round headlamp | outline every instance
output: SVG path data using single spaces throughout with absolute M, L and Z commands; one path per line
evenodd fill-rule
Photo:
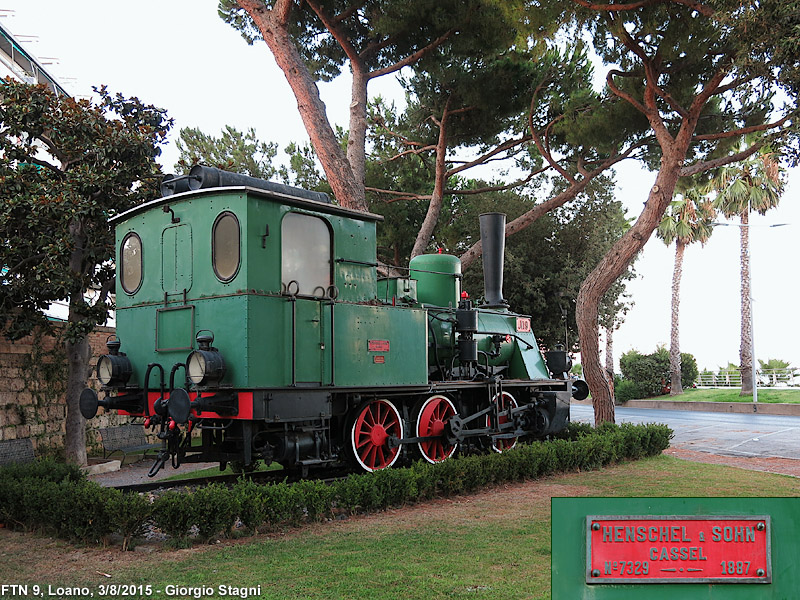
M 130 361 L 127 356 L 108 354 L 100 357 L 97 363 L 96 371 L 98 379 L 103 386 L 124 386 L 130 378 L 132 373 L 132 366 Z
M 213 334 L 209 335 L 204 335 L 200 331 L 197 336 L 197 340 L 199 344 L 199 349 L 191 352 L 186 361 L 188 378 L 193 384 L 202 386 L 219 382 L 224 376 L 226 372 L 226 367 L 224 359 L 219 351 L 211 346 L 213 342 Z
M 226 370 L 225 362 L 222 356 L 218 351 L 208 350 L 197 350 L 192 352 L 187 359 L 187 374 L 191 382 L 197 385 L 204 385 L 220 381 L 224 377 Z

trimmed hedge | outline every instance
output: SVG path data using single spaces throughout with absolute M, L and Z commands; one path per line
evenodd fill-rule
M 367 511 L 375 511 L 410 502 L 471 492 L 496 484 L 537 478 L 560 472 L 594 469 L 619 461 L 658 455 L 668 446 L 673 432 L 665 425 L 605 424 L 596 429 L 587 424 L 570 425 L 557 439 L 518 446 L 501 454 L 463 456 L 434 465 L 420 461 L 410 467 L 353 475 L 330 484 L 315 480 L 261 485 L 243 479 L 230 488 L 215 484 L 190 492 L 167 491 L 150 503 L 145 496 L 123 494 L 113 488 L 103 488 L 88 480 L 78 468 L 49 461 L 0 469 L 0 519 L 10 527 L 50 533 L 74 542 L 89 543 L 104 542 L 109 534 L 116 533 L 123 537 L 123 549 L 152 522 L 178 545 L 191 544 L 190 532 L 196 528 L 198 541 L 206 542 L 221 536 L 230 536 L 238 520 L 250 532 Z

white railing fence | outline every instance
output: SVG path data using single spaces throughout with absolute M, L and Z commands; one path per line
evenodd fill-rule
M 800 387 L 800 369 L 794 368 L 786 369 L 759 369 L 756 372 L 758 387 Z M 699 374 L 696 384 L 699 387 L 742 387 L 741 371 L 724 369 L 717 372 L 703 372 Z

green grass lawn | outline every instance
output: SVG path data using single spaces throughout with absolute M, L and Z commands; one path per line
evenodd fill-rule
M 152 552 L 121 552 L 118 545 L 108 549 L 72 547 L 62 541 L 0 530 L 0 580 L 43 585 L 87 585 L 96 591 L 98 584 L 154 585 L 153 598 L 166 598 L 166 585 L 212 586 L 218 598 L 217 586 L 260 587 L 262 599 L 332 599 L 406 600 L 500 598 L 506 600 L 550 598 L 550 498 L 556 496 L 794 496 L 800 494 L 800 480 L 792 477 L 684 461 L 663 455 L 596 471 L 561 475 L 534 482 L 497 487 L 478 494 L 431 501 L 370 515 L 307 525 L 299 529 L 280 531 L 183 550 L 169 550 L 159 546 L 146 548 Z
M 683 394 L 675 397 L 667 395 L 650 398 L 648 400 L 702 401 L 711 402 L 752 402 L 752 396 L 739 396 L 740 388 L 733 388 L 729 389 L 686 389 Z M 766 390 L 758 389 L 758 402 L 769 403 L 800 403 L 800 388 L 776 390 L 770 389 Z

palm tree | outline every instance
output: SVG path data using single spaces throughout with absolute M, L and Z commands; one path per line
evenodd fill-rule
M 741 300 L 741 327 L 740 368 L 742 376 L 741 396 L 753 395 L 752 379 L 754 358 L 751 353 L 752 343 L 749 244 L 749 214 L 754 211 L 762 215 L 772 208 L 777 206 L 784 188 L 784 175 L 779 163 L 777 154 L 764 147 L 757 155 L 741 163 L 721 168 L 711 183 L 717 194 L 714 204 L 728 219 L 738 215 L 740 222 Z
M 668 246 L 675 240 L 676 246 L 672 283 L 670 363 L 670 396 L 683 394 L 681 380 L 681 362 L 679 338 L 679 318 L 680 286 L 685 248 L 690 244 L 698 241 L 704 245 L 712 233 L 712 223 L 716 213 L 712 203 L 695 188 L 691 188 L 684 193 L 681 199 L 673 201 L 662 219 L 657 232 L 658 237 Z

